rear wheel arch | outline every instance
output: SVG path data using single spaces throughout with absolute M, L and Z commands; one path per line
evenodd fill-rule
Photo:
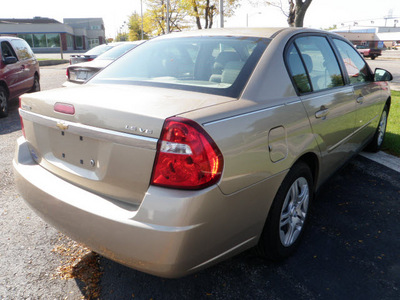
M 4 81 L 0 81 L 0 86 L 4 88 L 6 90 L 8 97 L 10 93 L 9 92 L 8 86 L 7 85 Z
M 34 77 L 34 82 L 32 87 L 29 92 L 36 92 L 40 91 L 41 87 L 40 89 L 40 77 L 38 73 L 39 72 L 35 72 Z
M 0 83 L 0 118 L 5 117 L 8 115 L 8 110 L 9 92 L 7 88 L 7 87 Z
M 316 163 L 312 155 L 304 155 L 298 160 L 293 165 L 282 182 L 271 206 L 267 217 L 256 249 L 259 255 L 272 260 L 280 260 L 289 256 L 295 251 L 299 244 L 307 222 L 309 213 L 309 207 L 313 197 L 314 178 L 312 173 L 316 171 L 311 169 L 316 167 Z
M 301 161 L 302 162 L 304 162 L 310 169 L 312 174 L 314 187 L 314 193 L 318 182 L 319 170 L 319 161 L 318 156 L 314 153 L 310 152 L 304 154 L 299 158 L 297 160 L 293 165 L 294 165 Z

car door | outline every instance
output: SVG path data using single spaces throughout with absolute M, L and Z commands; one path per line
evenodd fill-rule
M 318 143 L 321 155 L 322 162 L 321 167 L 321 179 L 323 180 L 334 170 L 344 163 L 345 160 L 350 157 L 356 147 L 349 142 L 350 137 L 352 136 L 355 130 L 356 110 L 356 105 L 352 87 L 345 85 L 345 81 L 335 54 L 327 37 L 320 35 L 300 35 L 292 41 L 286 52 L 286 60 L 293 82 L 296 87 L 309 118 L 313 133 Z
M 31 51 L 29 45 L 24 41 L 15 39 L 10 41 L 12 46 L 14 50 L 17 55 L 20 66 L 21 71 L 19 75 L 20 92 L 23 93 L 28 91 L 32 88 L 34 80 L 35 66 L 36 61 Z
M 381 105 L 381 86 L 373 80 L 373 76 L 366 62 L 352 46 L 345 41 L 340 39 L 334 38 L 333 41 L 337 48 L 344 66 L 347 73 L 349 82 L 353 89 L 354 97 L 356 101 L 357 110 L 356 117 L 356 134 L 353 138 L 354 142 L 361 145 L 375 132 L 377 126 L 372 126 L 379 118 L 382 112 L 380 111 Z
M 7 85 L 10 93 L 9 97 L 12 98 L 19 95 L 22 88 L 20 82 L 20 78 L 22 71 L 21 65 L 19 61 L 11 64 L 4 64 L 3 78 Z M 13 57 L 17 58 L 17 55 L 8 41 L 1 41 L 1 56 L 4 63 L 7 57 Z

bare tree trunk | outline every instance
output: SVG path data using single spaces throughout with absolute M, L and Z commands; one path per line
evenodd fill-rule
M 312 1 L 313 0 L 288 0 L 289 4 L 289 11 L 287 21 L 290 27 L 303 27 L 304 19 L 306 12 Z
M 193 0 L 193 4 L 192 2 L 194 13 L 195 11 L 196 24 L 198 29 L 202 29 L 200 18 L 198 10 L 198 6 L 195 0 Z
M 209 17 L 210 21 L 209 28 L 212 28 L 213 24 L 213 19 L 214 15 L 215 7 L 213 4 L 210 8 L 210 13 Z
M 207 0 L 206 2 L 205 13 L 205 27 L 206 29 L 210 27 L 208 27 L 209 15 L 209 9 L 210 11 L 209 2 L 211 1 Z

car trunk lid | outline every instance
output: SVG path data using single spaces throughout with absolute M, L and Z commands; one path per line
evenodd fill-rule
M 235 99 L 191 92 L 149 87 L 117 85 L 89 85 L 81 87 L 55 90 L 21 96 L 21 107 L 20 111 L 32 156 L 41 166 L 60 177 L 81 187 L 104 196 L 138 205 L 146 192 L 149 184 L 156 151 L 157 142 L 166 118 L 190 111 L 233 100 Z M 65 110 L 62 114 L 63 108 L 73 107 L 74 111 Z

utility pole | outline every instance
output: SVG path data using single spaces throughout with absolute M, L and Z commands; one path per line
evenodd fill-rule
M 140 1 L 141 7 L 141 40 L 143 40 L 143 9 L 142 0 Z
M 220 28 L 224 28 L 224 9 L 223 0 L 219 0 L 219 4 L 220 18 Z
M 59 33 L 59 37 L 60 49 L 60 53 L 61 59 L 64 59 L 63 54 L 63 47 L 61 33 Z
M 166 29 L 168 35 L 170 32 L 170 25 L 169 10 L 170 2 L 171 1 L 167 0 L 167 14 L 166 19 L 167 23 L 167 27 Z

